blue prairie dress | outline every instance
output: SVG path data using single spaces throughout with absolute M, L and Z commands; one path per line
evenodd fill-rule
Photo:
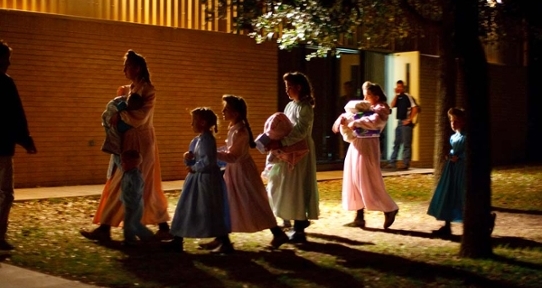
M 193 173 L 189 173 L 185 180 L 183 187 L 171 225 L 170 233 L 175 236 L 193 238 L 206 238 L 224 236 L 231 232 L 231 229 L 226 187 L 223 177 L 217 162 L 217 151 L 216 142 L 212 132 L 208 131 L 201 134 L 193 139 L 189 149 L 194 153 L 195 159 L 186 163 L 192 167 Z
M 452 147 L 449 156 L 458 156 L 456 163 L 449 160 L 446 163 L 436 188 L 428 209 L 428 214 L 435 217 L 437 220 L 455 222 L 462 222 L 466 184 L 466 134 L 457 132 L 451 136 L 450 141 Z

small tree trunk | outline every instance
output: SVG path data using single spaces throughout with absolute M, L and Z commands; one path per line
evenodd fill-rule
M 467 177 L 463 232 L 460 254 L 461 257 L 478 258 L 490 257 L 492 253 L 491 239 L 489 230 L 491 201 L 491 182 L 489 106 L 488 69 L 484 51 L 477 33 L 478 21 L 478 14 L 477 1 L 467 0 L 457 0 L 456 20 L 458 51 L 463 62 L 467 103 L 467 165 L 466 169 Z

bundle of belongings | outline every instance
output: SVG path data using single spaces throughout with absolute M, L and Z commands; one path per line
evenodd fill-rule
M 264 131 L 255 139 L 256 147 L 263 154 L 268 153 L 267 161 L 265 170 L 270 170 L 273 163 L 277 163 L 279 161 L 284 161 L 288 163 L 291 170 L 309 151 L 308 145 L 305 139 L 302 140 L 290 146 L 284 146 L 278 149 L 268 150 L 266 147 L 272 139 L 279 141 L 286 137 L 293 129 L 293 124 L 285 114 L 281 112 L 277 112 L 270 116 L 266 121 L 264 125 Z
M 347 103 L 344 108 L 346 113 L 341 114 L 335 122 L 332 129 L 335 132 L 340 132 L 344 141 L 350 143 L 356 138 L 364 138 L 379 137 L 381 131 L 378 129 L 373 130 L 365 129 L 360 127 L 356 127 L 352 129 L 348 127 L 348 124 L 358 119 L 372 115 L 375 113 L 371 110 L 371 106 L 370 102 L 363 100 L 352 100 Z M 343 122 L 342 120 L 346 120 Z

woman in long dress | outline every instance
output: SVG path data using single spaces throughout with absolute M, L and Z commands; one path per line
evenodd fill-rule
M 392 225 L 398 212 L 398 206 L 389 195 L 386 191 L 380 167 L 380 143 L 378 135 L 368 133 L 369 136 L 360 136 L 354 137 L 348 149 L 344 163 L 343 176 L 342 199 L 343 208 L 350 211 L 356 211 L 356 216 L 355 221 L 346 225 L 365 228 L 364 209 L 384 212 L 385 219 L 383 226 L 386 229 Z M 353 130 L 360 128 L 367 130 L 383 130 L 389 117 L 390 109 L 386 102 L 386 97 L 379 85 L 372 83 L 365 83 L 364 88 L 365 101 L 370 102 L 373 113 L 355 120 L 347 124 L 343 115 L 340 116 L 338 120 L 341 124 L 343 129 L 349 129 Z M 338 132 L 336 126 L 333 131 Z
M 131 95 L 140 95 L 143 99 L 144 105 L 139 109 L 122 111 L 118 117 L 112 117 L 112 126 L 117 124 L 119 117 L 127 124 L 133 127 L 122 134 L 122 151 L 133 150 L 139 151 L 143 159 L 140 167 L 145 184 L 143 193 L 144 209 L 143 216 L 141 220 L 142 224 L 159 224 L 158 237 L 169 237 L 169 227 L 167 223 L 169 216 L 167 210 L 168 204 L 162 188 L 160 164 L 153 123 L 153 119 L 156 96 L 154 87 L 151 82 L 145 58 L 129 49 L 125 56 L 124 71 L 126 78 L 133 82 L 129 85 L 119 87 L 117 95 L 127 95 L 129 100 Z M 110 174 L 105 184 L 98 208 L 93 219 L 93 224 L 100 224 L 100 226 L 92 231 L 80 230 L 81 234 L 85 237 L 92 240 L 110 240 L 110 228 L 119 226 L 123 218 L 124 211 L 120 197 L 122 171 L 118 155 L 112 155 L 109 168 Z

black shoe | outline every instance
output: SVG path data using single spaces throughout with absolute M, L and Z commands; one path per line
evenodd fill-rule
M 398 214 L 398 210 L 393 210 L 395 211 L 388 212 L 384 212 L 385 217 L 385 221 L 383 227 L 384 229 L 388 229 L 394 222 L 397 214 Z
M 94 229 L 93 231 L 80 230 L 80 234 L 84 237 L 88 239 L 93 240 L 104 242 L 111 241 L 111 236 L 109 231 L 106 231 L 98 229 Z
M 452 235 L 451 228 L 450 226 L 442 226 L 440 229 L 432 231 L 432 235 L 434 235 L 440 237 L 449 237 Z
M 9 250 L 14 250 L 15 248 L 14 246 L 10 244 L 5 240 L 0 240 L 0 250 L 8 251 Z
M 169 230 L 159 230 L 154 234 L 154 238 L 158 240 L 169 240 L 173 239 L 173 235 L 172 234 L 171 235 Z
M 201 249 L 206 250 L 213 250 L 219 247 L 221 243 L 216 238 L 211 241 L 206 243 L 199 243 L 198 245 Z
M 282 233 L 278 235 L 273 237 L 272 241 L 270 242 L 270 246 L 274 249 L 278 249 L 281 245 L 288 242 L 289 240 L 289 238 L 284 231 Z
M 178 241 L 174 239 L 175 240 L 166 241 L 162 242 L 162 249 L 169 252 L 182 253 L 184 250 L 182 241 Z
M 490 224 L 489 229 L 490 235 L 491 235 L 493 231 L 495 226 L 496 216 L 498 216 L 494 212 L 490 214 Z
M 216 254 L 230 254 L 234 252 L 235 251 L 232 243 L 220 243 L 219 246 L 212 250 L 211 249 L 211 253 Z
M 345 227 L 350 227 L 365 228 L 366 222 L 365 224 L 365 220 L 357 220 L 357 219 L 350 223 L 349 223 L 342 225 Z
M 304 244 L 308 242 L 306 236 L 307 235 L 303 232 L 294 232 L 293 234 L 289 236 L 289 243 L 298 244 Z

